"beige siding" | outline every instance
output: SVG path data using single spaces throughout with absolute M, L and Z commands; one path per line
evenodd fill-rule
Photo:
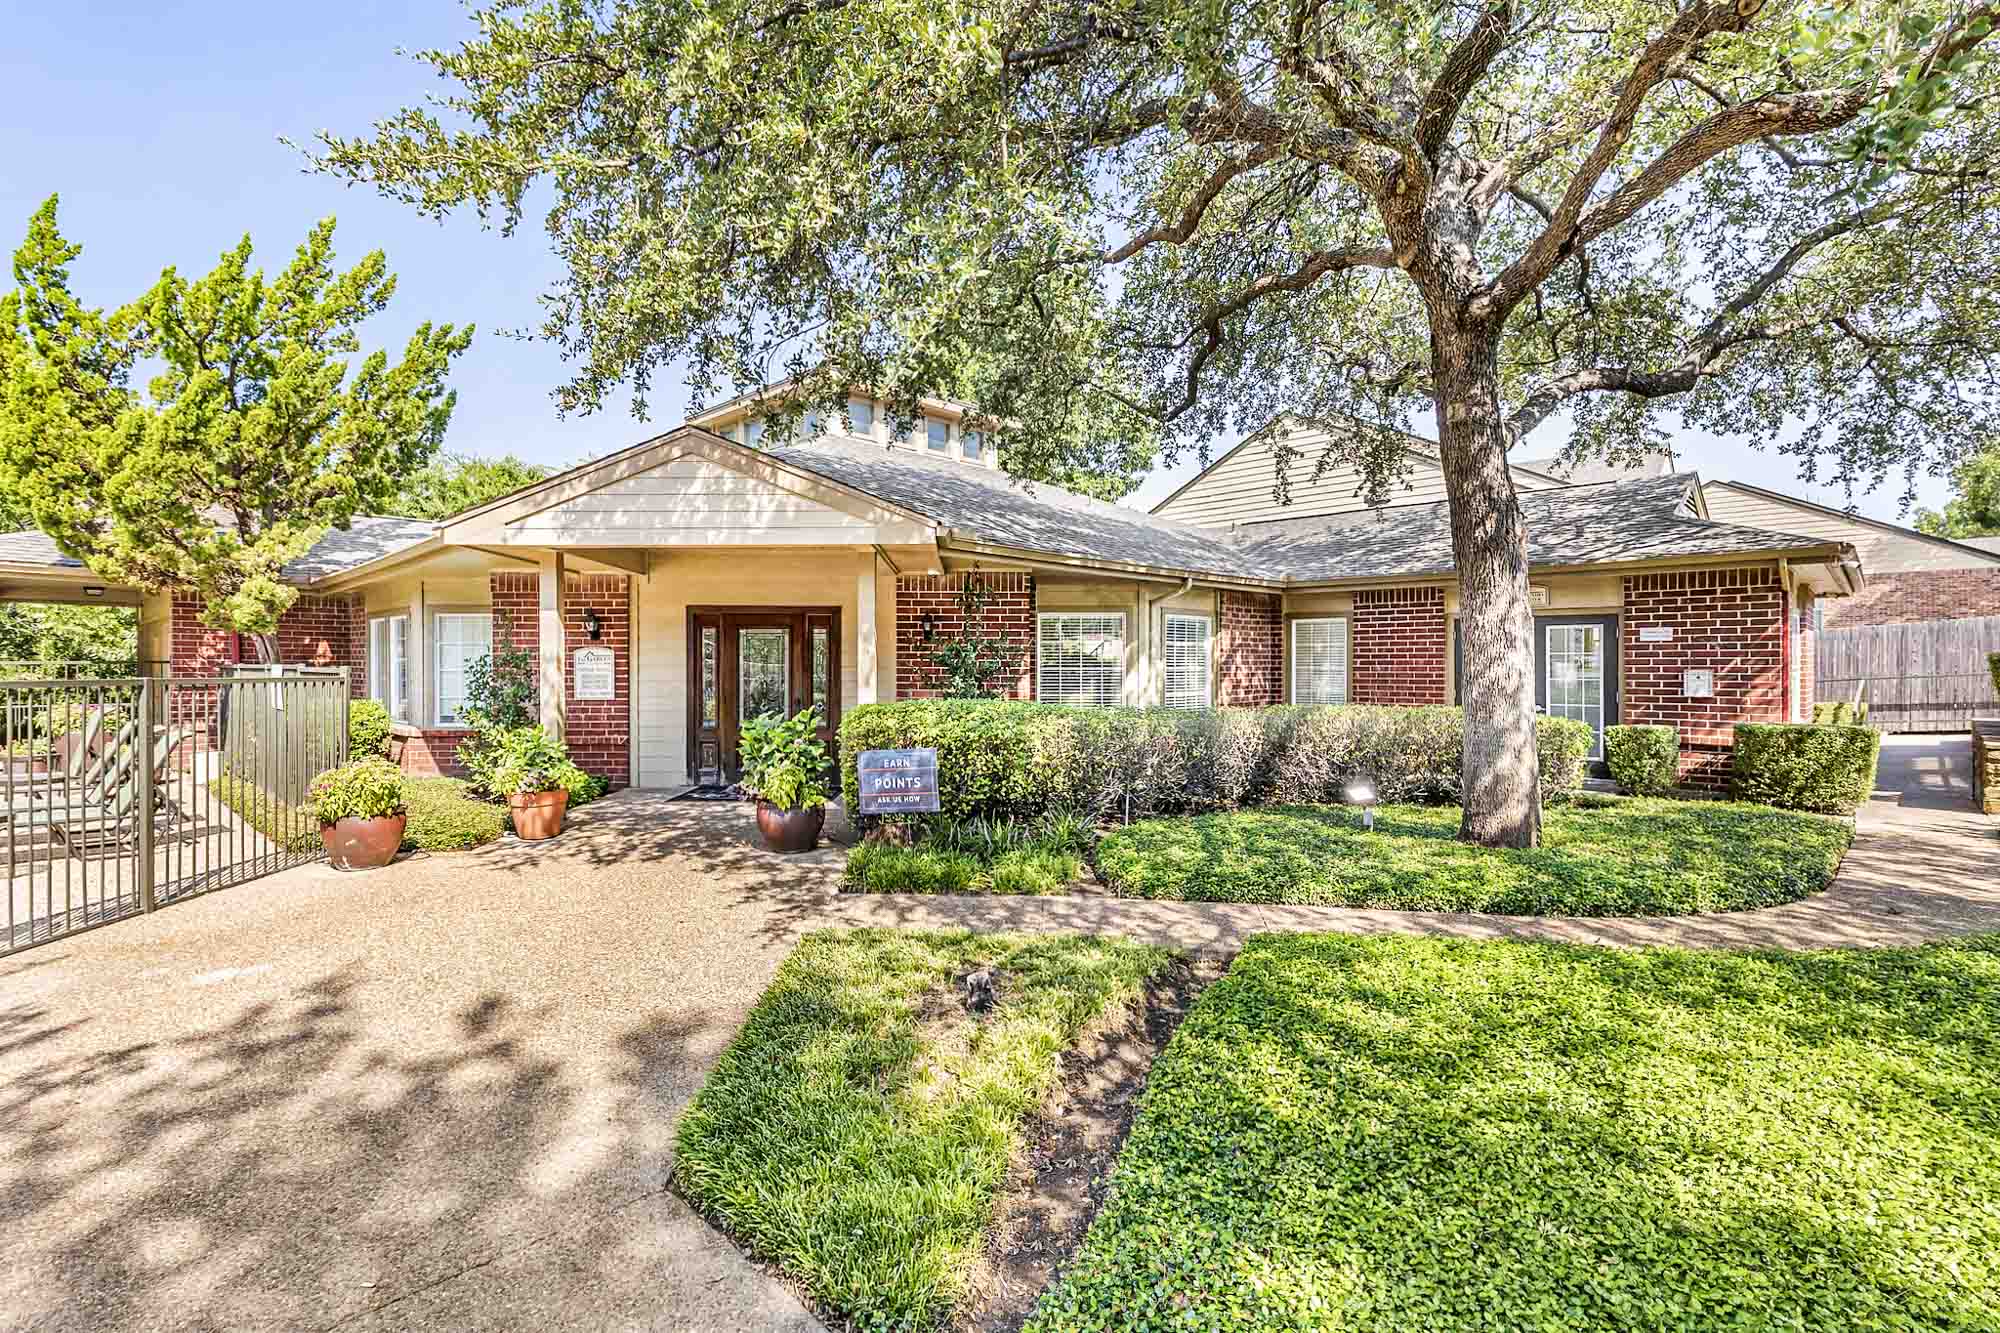
M 1298 430 L 1288 437 L 1297 454 L 1289 463 L 1290 503 L 1280 505 L 1273 496 L 1278 470 L 1275 443 L 1270 437 L 1250 441 L 1222 458 L 1154 511 L 1163 517 L 1205 526 L 1357 511 L 1368 507 L 1362 499 L 1360 471 L 1351 463 L 1337 458 L 1320 477 L 1313 472 L 1333 437 L 1321 430 Z M 1446 498 L 1440 466 L 1411 453 L 1407 475 L 1391 485 L 1390 505 L 1434 503 Z M 1556 483 L 1517 472 L 1516 483 L 1521 489 L 1543 489 Z
M 687 782 L 687 611 L 690 606 L 835 607 L 840 608 L 840 696 L 844 710 L 856 706 L 858 637 L 856 615 L 860 578 L 875 576 L 873 551 L 826 550 L 806 552 L 691 552 L 659 558 L 652 574 L 641 580 L 638 600 L 637 769 L 639 786 L 673 787 Z M 894 645 L 893 583 L 877 578 L 878 645 Z M 893 697 L 893 648 L 878 671 L 878 682 L 886 676 Z
M 1706 482 L 1702 491 L 1711 520 L 1846 542 L 1855 545 L 1865 574 L 1903 572 L 1974 567 L 2000 567 L 2000 561 L 1983 561 L 1975 554 L 1927 538 L 1909 530 L 1891 530 L 1844 516 L 1789 504 L 1735 488 L 1726 483 Z
M 508 524 L 508 541 L 521 543 L 586 541 L 601 538 L 612 544 L 645 546 L 693 541 L 705 544 L 737 542 L 804 544 L 872 540 L 873 526 L 864 519 L 704 459 L 683 456 L 640 475 L 619 481 Z

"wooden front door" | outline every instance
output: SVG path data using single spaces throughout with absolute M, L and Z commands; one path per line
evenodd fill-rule
M 840 714 L 839 608 L 690 607 L 688 628 L 689 736 L 688 773 L 698 783 L 732 783 L 740 777 L 739 744 L 743 723 L 754 718 L 790 716 L 809 706 L 818 708 L 820 736 L 832 756 Z

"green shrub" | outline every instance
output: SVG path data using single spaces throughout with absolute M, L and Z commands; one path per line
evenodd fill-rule
M 1091 840 L 1091 828 L 1077 817 L 1064 815 L 1037 822 L 982 818 L 961 822 L 941 816 L 909 821 L 914 845 L 865 844 L 850 853 L 845 874 L 849 888 L 869 892 L 988 892 L 1006 894 L 1056 893 L 1083 874 L 1083 854 Z
M 1334 802 L 1354 776 L 1368 776 L 1388 801 L 1452 801 L 1458 796 L 1463 717 L 1460 709 L 1356 706 L 1238 710 L 1095 709 L 1014 701 L 910 700 L 857 707 L 841 722 L 842 786 L 850 810 L 858 808 L 857 756 L 866 749 L 936 748 L 942 813 L 959 821 L 981 816 L 1037 819 L 1051 812 L 1068 811 L 1091 817 L 1202 812 L 1263 801 Z M 1590 728 L 1572 720 L 1543 716 L 1537 726 L 1545 799 L 1560 803 L 1582 788 L 1591 740 Z
M 1865 723 L 1869 712 L 1869 704 L 1865 701 L 1826 701 L 1813 703 L 1811 720 L 1814 724 L 1829 725 L 1860 725 Z
M 739 745 L 743 787 L 758 799 L 782 811 L 823 808 L 826 803 L 824 776 L 830 760 L 823 742 L 816 736 L 821 720 L 816 706 L 803 709 L 789 718 L 761 717 L 744 722 Z
M 2000 652 L 1993 652 L 1988 654 L 1987 660 L 1992 681 L 1995 692 L 2000 694 Z
M 527 795 L 560 789 L 569 793 L 569 806 L 579 806 L 604 794 L 606 782 L 585 772 L 571 760 L 565 744 L 551 736 L 539 724 L 505 729 L 489 729 L 461 744 L 457 755 L 467 769 L 473 786 L 481 792 L 501 798 L 514 794 Z
M 350 702 L 348 717 L 349 756 L 352 760 L 386 755 L 389 740 L 394 724 L 388 710 L 378 701 L 371 699 L 358 699 Z
M 885 843 L 862 844 L 849 851 L 845 873 L 850 886 L 872 892 L 969 893 L 983 870 L 977 858 L 967 853 L 923 846 L 906 847 Z
M 1611 776 L 1623 791 L 1637 795 L 1659 795 L 1672 789 L 1678 778 L 1679 737 L 1676 728 L 1663 725 L 1615 725 L 1605 728 L 1605 757 Z
M 505 807 L 480 796 L 467 782 L 450 777 L 413 778 L 405 781 L 405 801 L 408 818 L 403 847 L 431 851 L 463 850 L 496 840 L 505 829 L 507 813 Z
M 248 779 L 225 772 L 208 783 L 209 792 L 254 830 L 285 852 L 305 852 L 320 846 L 319 823 L 308 807 L 290 805 Z
M 384 818 L 404 813 L 404 778 L 401 770 L 384 759 L 372 758 L 352 761 L 323 773 L 314 779 L 308 790 L 309 809 L 323 828 L 343 818 L 364 819 Z
M 1805 724 L 1739 724 L 1735 729 L 1732 763 L 1732 792 L 1738 799 L 1791 808 L 1831 813 L 1850 813 L 1873 792 L 1879 748 L 1879 733 L 1867 727 Z

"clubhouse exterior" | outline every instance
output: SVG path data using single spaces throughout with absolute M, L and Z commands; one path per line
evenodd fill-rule
M 366 517 L 328 536 L 286 572 L 302 593 L 279 630 L 284 661 L 348 667 L 356 695 L 381 699 L 398 721 L 394 752 L 410 771 L 449 771 L 463 730 L 466 668 L 502 634 L 540 659 L 541 714 L 586 768 L 622 785 L 669 788 L 731 774 L 742 718 L 817 703 L 831 731 L 847 708 L 935 692 L 925 640 L 958 629 L 968 579 L 986 585 L 981 621 L 1019 647 L 1009 695 L 1089 705 L 1239 706 L 1296 703 L 1444 704 L 1455 699 L 1457 591 L 1439 467 L 1423 441 L 1411 440 L 1399 503 L 1369 510 L 1346 469 L 1295 477 L 1285 506 L 1273 500 L 1274 432 L 1251 438 L 1148 513 L 1009 478 L 957 403 L 931 402 L 907 438 L 893 438 L 880 405 L 857 398 L 844 419 L 808 420 L 800 443 L 765 448 L 755 396 L 702 413 L 675 429 L 442 522 Z M 1685 779 L 1714 786 L 1725 778 L 1734 723 L 1804 718 L 1811 703 L 1815 604 L 1861 590 L 1861 565 L 1851 542 L 1712 520 L 1696 476 L 1646 471 L 1570 477 L 1535 464 L 1516 470 L 1530 539 L 1539 703 L 1594 725 L 1660 721 L 1680 728 Z M 111 588 L 34 532 L 0 536 L 0 597 L 16 600 L 120 599 L 141 605 L 140 654 L 189 675 L 247 659 L 247 645 L 202 625 L 194 599 Z M 1315 457 L 1317 436 L 1294 430 L 1290 444 Z

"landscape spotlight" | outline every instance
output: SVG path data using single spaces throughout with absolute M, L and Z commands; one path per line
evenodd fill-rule
M 1346 786 L 1344 794 L 1348 802 L 1362 807 L 1364 829 L 1372 830 L 1374 826 L 1374 806 L 1378 797 L 1373 783 L 1366 780 L 1356 780 Z

